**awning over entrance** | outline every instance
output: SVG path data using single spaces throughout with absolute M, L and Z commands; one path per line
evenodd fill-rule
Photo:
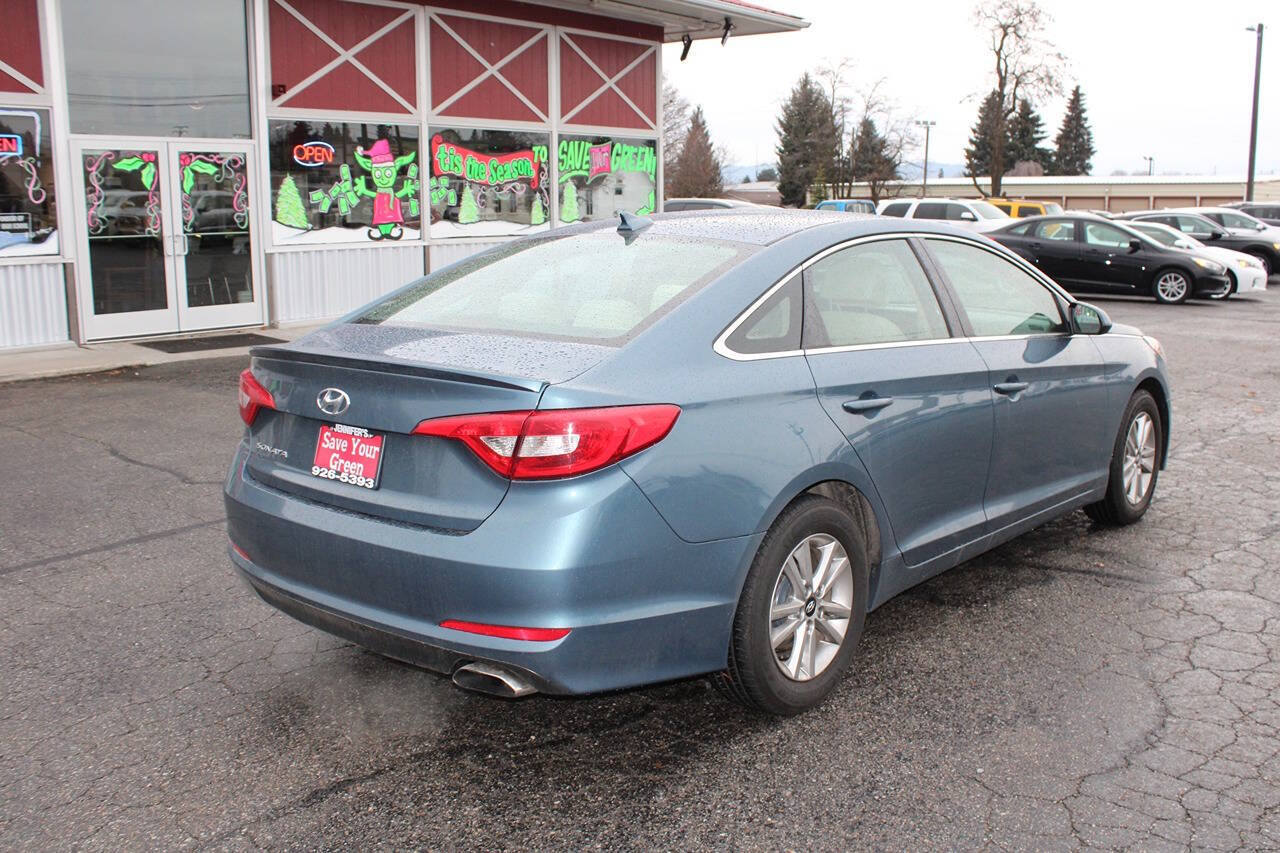
M 612 18 L 662 26 L 666 42 L 679 42 L 686 34 L 693 39 L 722 38 L 726 19 L 730 19 L 732 37 L 796 31 L 808 27 L 809 22 L 801 18 L 738 0 L 530 0 L 540 5 L 604 15 Z

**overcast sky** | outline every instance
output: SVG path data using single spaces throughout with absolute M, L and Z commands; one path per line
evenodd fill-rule
M 1048 34 L 1069 62 L 1062 88 L 1081 84 L 1095 141 L 1094 174 L 1146 170 L 1144 155 L 1154 156 L 1156 172 L 1244 175 L 1246 167 L 1256 36 L 1244 29 L 1260 20 L 1268 25 L 1264 44 L 1257 172 L 1280 173 L 1280 3 L 1275 0 L 1180 0 L 1176 3 L 1129 0 L 1044 0 L 1043 6 L 1055 16 Z M 845 57 L 853 62 L 851 81 L 856 87 L 885 77 L 887 89 L 903 113 L 936 121 L 930 140 L 930 162 L 961 163 L 980 95 L 992 87 L 987 37 L 973 26 L 970 0 L 899 0 L 889 3 L 858 0 L 755 0 L 758 4 L 808 19 L 810 27 L 797 33 L 731 38 L 723 49 L 716 40 L 695 42 L 688 60 L 679 63 L 680 44 L 666 46 L 663 61 L 664 73 L 692 103 L 703 106 L 714 140 L 726 149 L 729 163 L 773 162 L 777 142 L 774 126 L 781 102 L 802 72 Z M 1062 119 L 1065 96 L 1037 105 L 1052 139 Z

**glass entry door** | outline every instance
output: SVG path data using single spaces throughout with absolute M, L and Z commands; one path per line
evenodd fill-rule
M 248 146 L 235 143 L 202 144 L 181 140 L 126 145 L 79 140 L 75 144 L 82 182 L 84 223 L 79 281 L 85 312 L 86 338 L 101 339 L 263 323 L 260 258 L 253 245 Z

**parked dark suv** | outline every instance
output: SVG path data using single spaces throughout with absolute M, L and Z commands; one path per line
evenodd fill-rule
M 1119 218 L 1125 220 L 1150 221 L 1168 225 L 1205 243 L 1246 253 L 1260 259 L 1266 268 L 1268 276 L 1280 270 L 1280 244 L 1269 233 L 1234 231 L 1200 213 L 1170 210 L 1132 212 Z
M 988 237 L 1008 247 L 1032 263 L 1070 292 L 1148 295 L 1163 303 L 1181 303 L 1192 297 L 1221 295 L 1229 290 L 1230 283 L 1225 266 L 1215 261 L 1161 245 L 1123 223 L 1088 214 L 1020 218 L 1009 226 L 986 233 Z
M 1280 226 L 1280 202 L 1271 203 L 1241 202 L 1233 202 L 1223 206 L 1233 208 L 1273 226 Z

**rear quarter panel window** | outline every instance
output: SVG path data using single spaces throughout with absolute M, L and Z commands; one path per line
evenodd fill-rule
M 929 238 L 926 242 L 948 280 L 970 322 L 974 335 L 979 337 L 1064 332 L 1066 328 L 1057 300 L 1047 287 L 1009 260 L 991 251 L 972 244 Z
M 801 349 L 802 309 L 802 300 L 800 284 L 801 275 L 797 272 L 792 278 L 752 312 L 726 339 L 726 346 L 734 352 L 746 355 L 791 352 Z

